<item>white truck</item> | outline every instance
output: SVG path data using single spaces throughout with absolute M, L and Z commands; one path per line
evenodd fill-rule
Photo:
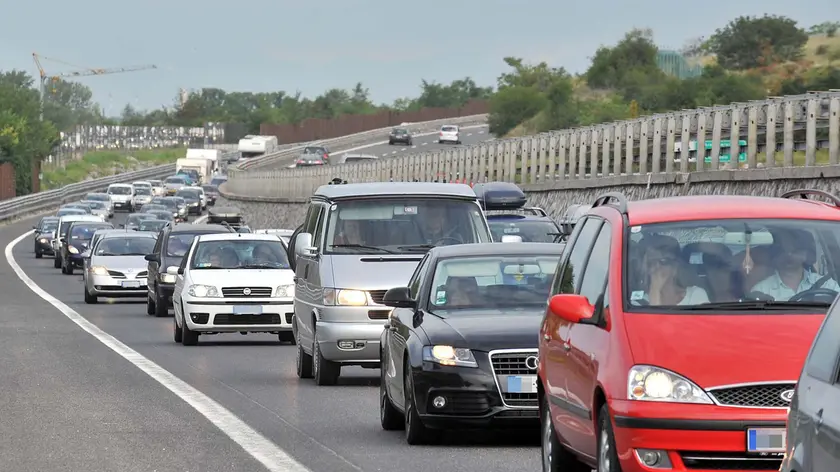
M 275 152 L 278 147 L 278 141 L 276 136 L 269 136 L 247 135 L 238 142 L 238 150 L 242 158 L 250 158 L 257 157 Z
M 213 172 L 217 172 L 219 169 L 219 164 L 221 160 L 222 152 L 216 149 L 187 149 L 185 158 L 190 159 L 210 159 L 213 163 Z
M 209 182 L 214 173 L 214 161 L 207 158 L 181 158 L 176 161 L 176 173 L 185 170 L 193 170 L 197 172 L 201 182 Z

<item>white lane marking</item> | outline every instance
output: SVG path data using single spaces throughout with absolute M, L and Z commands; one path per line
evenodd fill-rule
M 387 151 L 386 153 L 384 153 L 383 152 L 382 157 L 386 157 L 388 155 Z
M 392 151 L 391 153 L 392 155 L 397 153 L 397 151 Z
M 400 152 L 406 151 L 407 149 L 408 148 L 404 148 L 400 149 Z
M 96 326 L 70 307 L 47 292 L 35 283 L 24 271 L 13 256 L 13 250 L 16 245 L 35 232 L 29 230 L 5 246 L 5 258 L 19 279 L 41 298 L 50 304 L 85 331 L 109 348 L 127 360 L 184 401 L 205 417 L 226 435 L 271 472 L 310 472 L 308 468 L 295 460 L 285 451 L 248 425 L 220 404 Z
M 201 224 L 208 219 L 209 215 L 204 215 L 197 218 L 193 221 L 193 224 Z
M 411 149 L 416 149 L 417 147 L 418 146 L 415 145 L 411 146 Z
M 469 137 L 473 135 L 473 133 L 469 133 L 465 136 L 468 137 Z
M 430 143 L 425 142 L 420 145 L 425 146 L 429 144 Z

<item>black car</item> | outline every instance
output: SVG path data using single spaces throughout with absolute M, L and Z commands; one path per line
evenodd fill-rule
M 159 233 L 153 253 L 146 256 L 148 263 L 148 279 L 147 314 L 162 317 L 168 315 L 168 310 L 171 305 L 175 281 L 175 277 L 167 273 L 167 268 L 173 266 L 179 267 L 195 236 L 202 234 L 233 233 L 231 228 L 220 225 L 210 224 L 184 224 L 170 224 L 163 227 Z
M 84 213 L 82 214 L 92 214 L 92 209 L 86 204 L 79 202 L 75 202 L 77 203 L 71 203 L 63 205 L 60 209 L 70 208 L 79 209 L 83 211 Z
M 213 224 L 221 224 L 228 225 L 235 229 L 242 227 L 246 227 L 245 221 L 239 209 L 234 207 L 216 207 L 208 211 L 207 222 Z
M 120 224 L 119 226 L 128 230 L 135 230 L 140 224 L 143 220 L 154 219 L 156 218 L 156 215 L 151 214 L 147 213 L 135 213 L 129 215 L 124 224 Z
M 494 242 L 503 242 L 504 237 L 510 238 L 515 237 L 521 242 L 561 242 L 564 236 L 563 230 L 542 208 L 526 206 L 527 196 L 516 184 L 505 182 L 488 182 L 474 185 L 474 190 L 483 209 L 489 225 Z
M 181 217 L 178 206 L 178 202 L 172 197 L 156 197 L 152 202 L 152 204 L 159 204 L 165 206 L 170 213 L 172 218 L 176 221 L 180 221 L 182 217 Z
M 518 243 L 514 244 L 462 244 L 431 249 L 419 264 L 406 287 L 392 288 L 385 293 L 382 303 L 395 308 L 390 313 L 381 337 L 381 361 L 380 412 L 381 426 L 387 430 L 404 429 L 408 444 L 420 444 L 436 440 L 440 430 L 494 427 L 539 427 L 537 382 L 538 334 L 543 317 L 551 283 L 562 252 L 561 245 L 549 243 Z
M 56 230 L 58 226 L 59 218 L 54 216 L 46 216 L 41 219 L 37 225 L 33 226 L 34 242 L 34 252 L 35 258 L 42 258 L 45 254 L 48 255 L 54 256 L 53 250 L 51 244 Z
M 306 148 L 298 157 L 295 163 L 295 167 L 322 166 L 328 164 L 328 158 L 326 154 L 322 154 L 318 152 L 307 151 L 310 148 Z
M 208 206 L 214 206 L 217 200 L 220 196 L 219 190 L 217 186 L 212 184 L 202 185 L 202 189 L 203 189 L 206 197 L 206 201 Z
M 75 268 L 84 268 L 84 259 L 82 255 L 88 248 L 94 233 L 98 230 L 105 229 L 115 229 L 111 223 L 83 221 L 77 221 L 70 224 L 66 233 L 60 240 L 60 246 L 61 272 L 66 275 L 73 275 Z
M 397 143 L 405 144 L 410 146 L 413 145 L 413 140 L 412 136 L 408 130 L 403 128 L 395 128 L 390 132 L 389 137 L 389 145 L 393 145 Z
M 202 211 L 201 198 L 200 190 L 189 187 L 185 187 L 176 192 L 175 196 L 184 199 L 188 214 L 200 215 Z
M 151 216 L 151 218 L 159 220 L 171 221 L 175 221 L 175 219 L 170 211 L 166 210 L 149 210 L 143 212 Z

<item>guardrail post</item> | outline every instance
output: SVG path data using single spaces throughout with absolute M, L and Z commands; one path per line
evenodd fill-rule
M 636 122 L 629 122 L 626 128 L 625 153 L 625 169 L 624 173 L 627 175 L 633 175 L 633 168 L 635 152 L 635 130 Z
M 691 116 L 687 113 L 682 116 L 680 144 L 681 153 L 680 151 L 680 173 L 687 173 L 689 170 L 690 147 L 691 129 Z
M 829 160 L 830 164 L 837 164 L 840 160 L 840 97 L 834 97 L 830 99 L 829 114 Z
M 753 169 L 757 167 L 758 137 L 758 125 L 759 105 L 753 104 L 749 107 L 748 116 L 747 145 L 747 165 L 749 169 Z
M 593 179 L 599 175 L 599 162 L 600 156 L 599 152 L 600 134 L 601 127 L 597 126 L 592 128 L 590 136 L 590 152 L 589 150 L 590 158 L 590 173 Z
M 578 134 L 577 130 L 572 130 L 569 134 L 569 178 L 573 180 L 578 178 L 578 166 L 577 162 L 578 154 Z
M 776 153 L 777 149 L 776 136 L 779 114 L 779 109 L 775 101 L 771 101 L 766 107 L 765 132 L 765 167 L 770 168 L 775 167 L 776 163 Z
M 675 149 L 676 118 L 672 113 L 667 120 L 666 150 L 665 171 L 666 174 L 672 174 L 673 170 Z
M 612 137 L 614 141 L 613 150 L 613 171 L 614 175 L 619 176 L 622 174 L 622 157 L 623 145 L 622 147 L 624 129 L 624 125 L 619 122 L 612 125 L 613 129 L 612 133 Z
M 784 122 L 783 141 L 784 163 L 785 167 L 791 167 L 794 163 L 794 133 L 795 117 L 794 104 L 791 102 L 786 102 L 784 108 Z
M 720 147 L 723 119 L 723 112 L 719 110 L 715 110 L 714 112 L 711 149 L 711 170 L 719 170 L 720 160 Z M 698 150 L 702 149 L 705 155 L 705 143 L 698 143 Z
M 817 144 L 816 140 L 817 122 L 817 116 L 819 112 L 820 100 L 813 98 L 807 101 L 806 131 L 805 166 L 816 166 L 816 156 Z
M 742 108 L 737 104 L 733 105 L 731 110 L 730 131 L 730 166 L 735 169 L 739 168 L 740 160 L 740 147 L 739 143 L 740 139 L 740 132 Z
M 588 147 L 587 143 L 588 135 L 588 131 L 585 129 L 580 129 L 578 132 L 578 138 L 579 158 L 578 160 L 579 170 L 578 174 L 580 179 L 584 179 L 586 178 L 587 152 Z

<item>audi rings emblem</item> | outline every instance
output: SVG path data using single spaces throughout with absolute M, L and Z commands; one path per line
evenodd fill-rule
M 525 363 L 526 367 L 530 370 L 537 370 L 539 361 L 538 357 L 534 356 L 530 356 L 525 359 Z
M 251 294 L 251 289 L 249 288 L 244 288 L 243 290 L 243 294 L 247 296 Z
M 794 394 L 794 390 L 788 390 L 781 392 L 780 397 L 785 401 L 789 403 L 791 402 Z

